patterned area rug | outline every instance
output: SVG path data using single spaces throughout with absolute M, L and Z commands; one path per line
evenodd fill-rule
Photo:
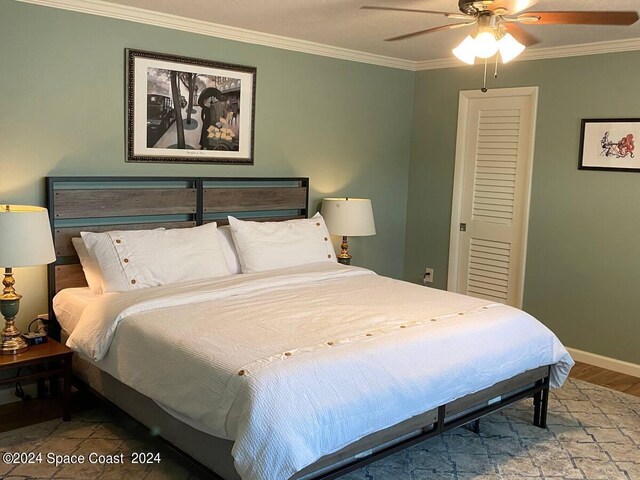
M 535 479 L 640 480 L 640 398 L 621 393 L 580 381 L 569 380 L 561 390 L 551 392 L 547 431 L 531 425 L 532 409 L 530 399 L 482 419 L 479 436 L 462 427 L 376 462 L 342 478 L 346 480 L 520 480 Z M 46 478 L 129 479 L 196 479 L 201 475 L 155 439 L 145 433 L 131 420 L 121 415 L 94 410 L 76 416 L 71 422 L 51 421 L 0 435 L 0 451 L 69 454 L 124 454 L 126 463 L 122 465 L 103 465 L 81 464 L 56 466 L 52 464 L 10 465 L 0 462 L 0 478 L 7 480 Z M 160 464 L 132 465 L 128 456 L 133 452 L 160 452 Z

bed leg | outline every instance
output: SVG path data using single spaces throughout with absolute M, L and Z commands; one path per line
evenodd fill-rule
M 533 424 L 543 429 L 547 427 L 547 418 L 549 395 L 549 380 L 547 376 L 546 380 L 537 381 L 535 385 L 544 387 L 540 391 L 536 392 L 533 397 L 534 405 L 534 415 Z
M 535 393 L 533 398 L 534 408 L 533 424 L 538 427 L 540 423 L 541 411 L 541 395 L 538 391 L 538 393 Z
M 549 392 L 549 386 L 547 385 L 545 389 L 541 393 L 541 401 L 540 414 L 539 423 L 537 424 L 540 428 L 547 429 L 547 414 L 548 410 Z
M 542 391 L 537 391 L 533 396 L 534 411 L 533 424 L 536 426 L 540 426 L 541 419 L 542 401 Z M 541 385 L 543 383 L 540 381 L 536 382 L 537 386 Z
M 480 432 L 480 419 L 477 419 L 470 423 L 471 427 L 471 429 L 475 434 L 479 434 Z

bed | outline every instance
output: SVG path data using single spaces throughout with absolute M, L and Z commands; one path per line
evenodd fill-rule
M 73 369 L 78 379 L 222 478 L 261 480 L 267 478 L 336 478 L 367 463 L 452 428 L 471 423 L 476 428 L 481 417 L 521 399 L 533 397 L 533 423 L 545 428 L 549 387 L 563 384 L 573 361 L 551 332 L 523 312 L 484 300 L 442 292 L 381 277 L 368 270 L 328 262 L 170 285 L 98 298 L 87 293 L 86 280 L 71 241 L 81 231 L 133 230 L 189 227 L 215 221 L 224 225 L 227 213 L 266 222 L 308 218 L 309 179 L 304 178 L 48 177 L 48 205 L 58 260 L 49 268 L 49 287 L 63 328 L 55 321 L 52 331 L 78 351 Z

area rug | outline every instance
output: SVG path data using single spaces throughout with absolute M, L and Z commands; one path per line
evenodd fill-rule
M 479 436 L 462 427 L 383 459 L 342 477 L 346 480 L 493 480 L 561 479 L 566 480 L 640 480 L 640 397 L 631 396 L 581 381 L 569 380 L 561 390 L 552 391 L 549 404 L 548 430 L 533 427 L 531 400 L 525 400 L 482 419 Z M 131 465 L 129 458 L 123 465 L 74 464 L 70 465 L 38 464 L 8 465 L 0 461 L 0 477 L 6 480 L 52 478 L 95 479 L 195 479 L 204 476 L 142 429 L 128 417 L 110 411 L 92 410 L 78 415 L 70 422 L 52 421 L 0 434 L 0 451 L 89 455 L 90 451 L 105 454 L 124 453 L 125 458 L 133 452 L 156 452 L 160 454 L 160 463 Z

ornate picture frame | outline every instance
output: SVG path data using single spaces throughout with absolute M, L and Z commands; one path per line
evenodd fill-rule
M 213 61 L 131 49 L 126 49 L 126 104 L 127 162 L 185 163 L 198 164 L 253 164 L 254 151 L 256 68 Z

